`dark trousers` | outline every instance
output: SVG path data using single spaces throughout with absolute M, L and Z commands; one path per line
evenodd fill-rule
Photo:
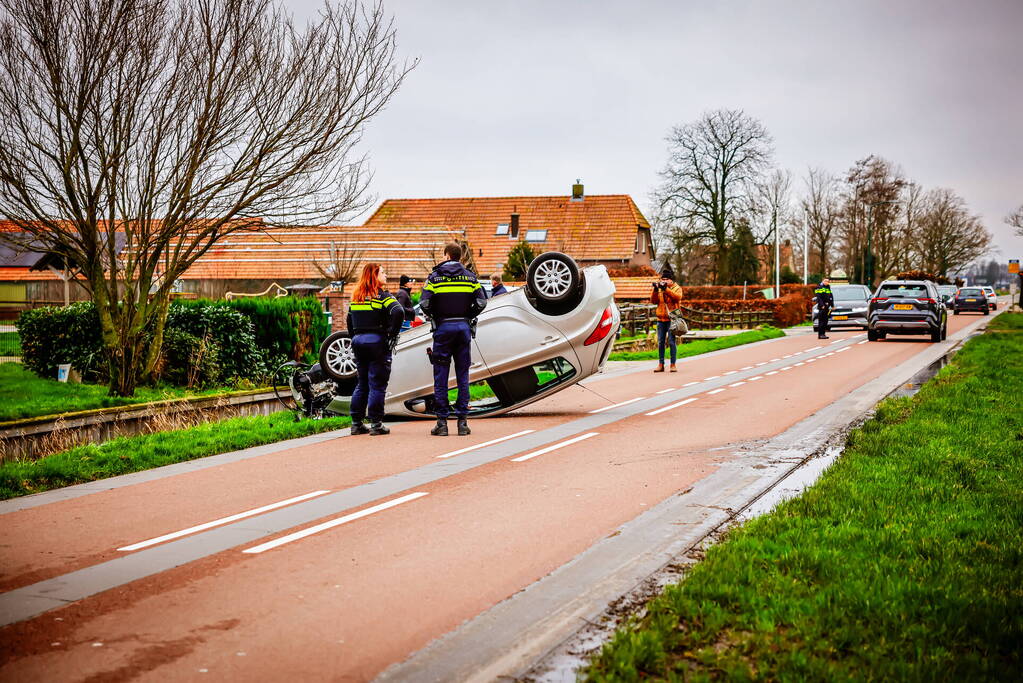
M 670 328 L 671 324 L 670 321 L 657 321 L 657 333 L 659 360 L 661 365 L 664 365 L 666 341 L 670 349 L 670 363 L 675 365 L 677 357 L 677 350 L 676 339 Z
M 818 333 L 819 337 L 825 336 L 828 330 L 828 326 L 830 317 L 830 307 L 818 307 Z
M 457 395 L 454 411 L 457 418 L 467 415 L 469 400 L 469 368 L 471 361 L 471 335 L 468 323 L 463 321 L 446 321 L 439 324 L 433 334 L 432 356 L 434 375 L 434 399 L 435 411 L 438 418 L 446 419 L 451 411 L 448 400 L 448 382 L 451 362 L 454 361 L 457 385 Z
M 353 393 L 351 403 L 351 417 L 353 422 L 358 422 L 367 417 L 367 406 L 369 422 L 379 423 L 384 418 L 384 402 L 391 369 L 391 354 L 384 335 L 376 333 L 359 333 L 352 338 L 352 346 L 358 373 L 358 383 Z

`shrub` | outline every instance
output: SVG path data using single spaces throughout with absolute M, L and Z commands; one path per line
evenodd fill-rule
M 91 301 L 74 303 L 66 307 L 42 307 L 23 312 L 18 319 L 17 326 L 21 342 L 23 364 L 37 375 L 47 378 L 55 378 L 58 364 L 69 363 L 87 380 L 94 381 L 106 375 L 106 369 L 98 316 L 94 305 Z
M 200 338 L 181 329 L 171 328 L 166 330 L 161 351 L 161 358 L 158 368 L 158 376 L 171 384 L 192 388 L 203 388 L 216 385 L 220 379 L 219 348 L 209 335 Z
M 693 310 L 708 312 L 754 311 L 770 312 L 774 317 L 775 324 L 781 327 L 786 327 L 798 324 L 804 321 L 811 306 L 809 299 L 797 293 L 783 296 L 777 299 L 769 300 L 761 298 L 751 299 L 713 299 L 697 300 L 683 299 L 682 305 Z
M 631 265 L 631 266 L 616 268 L 608 268 L 608 275 L 613 278 L 624 277 L 655 277 L 660 274 L 651 267 L 647 265 Z
M 233 382 L 239 379 L 256 379 L 266 375 L 264 357 L 256 343 L 252 321 L 246 316 L 222 303 L 214 303 L 207 301 L 182 303 L 176 300 L 171 306 L 168 315 L 166 329 L 183 331 L 199 339 L 207 339 L 215 346 L 219 365 L 219 376 L 226 381 Z
M 513 246 L 509 252 L 503 272 L 503 279 L 510 281 L 514 281 L 524 279 L 529 267 L 530 263 L 536 258 L 536 254 L 532 246 L 524 240 L 521 240 Z

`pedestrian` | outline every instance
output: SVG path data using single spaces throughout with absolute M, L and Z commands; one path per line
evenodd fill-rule
M 357 368 L 358 382 L 352 396 L 350 412 L 351 420 L 351 434 L 386 435 L 390 430 L 382 424 L 384 413 L 384 401 L 391 368 L 393 345 L 400 331 L 404 315 L 400 303 L 383 288 L 386 278 L 383 267 L 375 263 L 366 263 L 353 293 L 347 317 L 347 328 L 351 336 L 351 342 Z M 371 426 L 367 427 L 362 421 L 368 416 Z
M 411 289 L 408 284 L 415 281 L 408 276 L 403 274 L 399 279 L 399 290 L 394 294 L 395 298 L 402 307 L 404 312 L 404 319 L 401 327 L 401 331 L 411 329 L 415 316 L 414 308 L 411 296 Z
M 445 261 L 436 265 L 426 280 L 420 302 L 424 314 L 430 318 L 433 332 L 433 344 L 430 354 L 434 372 L 434 408 L 437 421 L 430 434 L 437 436 L 448 436 L 447 419 L 451 411 L 448 399 L 448 384 L 451 363 L 454 359 L 457 390 L 454 412 L 459 436 L 465 436 L 471 433 L 467 423 L 469 396 L 469 368 L 471 360 L 471 340 L 475 333 L 475 320 L 486 305 L 486 293 L 474 274 L 461 264 L 462 249 L 457 243 L 448 243 L 444 249 Z
M 503 283 L 502 275 L 494 272 L 490 277 L 492 287 L 490 297 L 490 298 L 509 293 Z
M 829 278 L 824 277 L 814 292 L 814 296 L 818 311 L 817 321 L 818 339 L 828 339 L 827 334 L 831 310 L 834 305 L 834 301 Z
M 653 372 L 665 372 L 665 352 L 666 342 L 670 347 L 670 372 L 676 372 L 677 346 L 675 335 L 671 332 L 670 312 L 678 307 L 682 299 L 682 290 L 675 282 L 675 276 L 673 270 L 670 266 L 665 266 L 662 270 L 660 279 L 653 282 L 650 302 L 656 304 L 657 332 L 659 363 Z

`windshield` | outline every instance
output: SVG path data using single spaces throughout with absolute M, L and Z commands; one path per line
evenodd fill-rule
M 833 286 L 832 290 L 834 301 L 865 301 L 869 296 L 864 287 L 857 285 L 847 285 L 843 286 Z
M 963 296 L 975 296 L 983 294 L 983 292 L 981 289 L 973 288 L 965 288 L 960 290 L 959 294 Z
M 879 290 L 878 297 L 897 298 L 925 298 L 928 296 L 926 286 L 922 284 L 883 284 Z

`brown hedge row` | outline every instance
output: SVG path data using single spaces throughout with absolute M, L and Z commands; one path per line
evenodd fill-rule
M 694 287 L 681 287 L 683 299 L 696 300 L 743 300 L 743 286 L 696 286 Z M 814 285 L 787 284 L 781 286 L 781 295 L 785 296 L 798 294 L 808 299 L 813 296 Z M 774 286 L 769 284 L 758 284 L 746 286 L 746 299 L 766 300 L 760 290 Z
M 694 299 L 684 298 L 680 304 L 694 310 L 707 312 L 762 311 L 773 313 L 775 324 L 780 327 L 786 327 L 798 324 L 806 320 L 806 315 L 811 309 L 811 300 L 800 293 L 791 293 L 777 299 L 769 300 L 761 298 L 751 299 L 721 299 L 717 298 L 705 299 Z

